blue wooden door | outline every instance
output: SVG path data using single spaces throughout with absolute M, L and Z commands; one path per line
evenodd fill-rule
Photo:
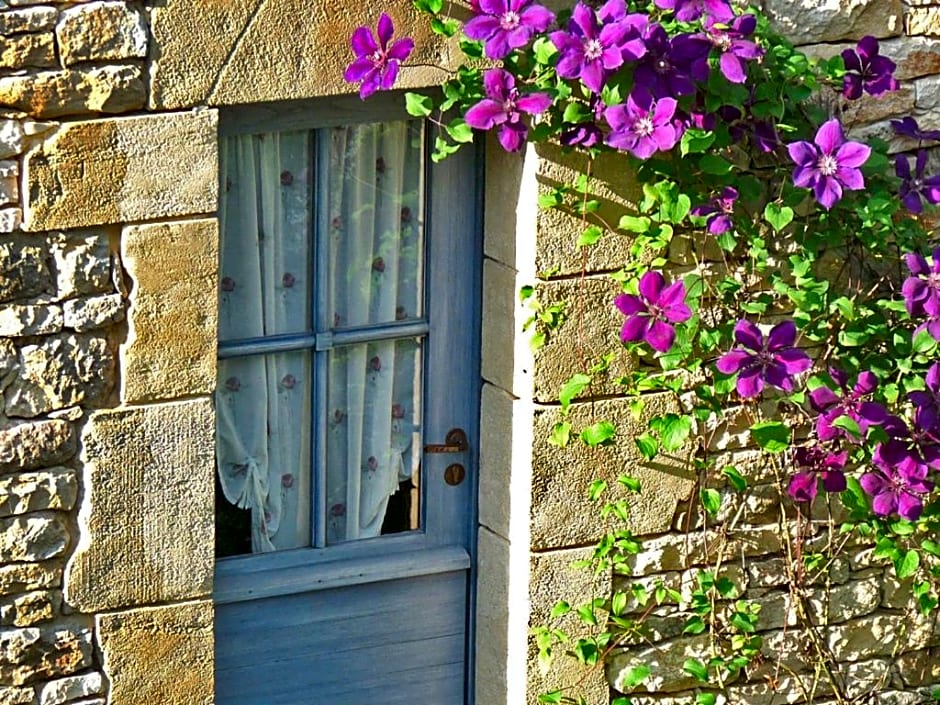
M 301 484 L 310 507 L 300 507 L 301 535 L 282 550 L 258 551 L 265 538 L 254 535 L 252 551 L 219 558 L 216 573 L 216 702 L 220 705 L 357 705 L 361 704 L 458 705 L 468 700 L 477 431 L 480 247 L 477 170 L 474 150 L 468 149 L 438 165 L 430 162 L 423 130 L 420 166 L 413 166 L 418 200 L 400 208 L 402 222 L 419 222 L 423 232 L 408 286 L 417 286 L 415 310 L 366 321 L 345 320 L 342 297 L 357 296 L 361 288 L 341 280 L 334 251 L 346 246 L 336 227 L 329 188 L 328 136 L 321 129 L 278 142 L 281 162 L 266 169 L 263 158 L 249 170 L 222 178 L 223 189 L 236 192 L 245 173 L 277 179 L 275 200 L 265 198 L 261 184 L 249 199 L 258 212 L 296 186 L 298 177 L 310 182 L 310 220 L 292 218 L 310 231 L 307 255 L 294 249 L 277 261 L 293 271 L 282 273 L 270 264 L 265 277 L 276 277 L 275 304 L 307 282 L 309 324 L 267 335 L 223 334 L 220 346 L 220 419 L 236 391 L 242 395 L 249 384 L 230 371 L 293 354 L 303 372 L 276 373 L 279 399 L 304 387 L 303 414 L 294 413 L 285 443 L 297 449 L 280 471 L 293 492 Z M 405 509 L 384 508 L 373 533 L 348 529 L 352 512 L 336 500 L 335 459 L 330 459 L 335 427 L 347 419 L 335 406 L 360 380 L 335 374 L 361 351 L 365 364 L 364 384 L 386 367 L 373 352 L 389 346 L 410 350 L 405 383 L 416 402 L 407 451 L 395 456 L 411 496 Z M 231 204 L 223 220 L 222 297 L 236 331 L 248 309 L 234 300 L 242 282 L 225 276 L 227 267 L 242 267 L 249 248 L 225 240 L 248 216 Z M 247 490 L 237 503 L 262 533 L 271 525 Z M 376 452 L 349 464 L 348 483 L 371 480 Z M 270 438 L 287 416 L 270 406 L 256 409 Z M 386 276 L 392 258 L 384 234 L 382 256 L 371 256 L 372 278 Z M 378 183 L 401 165 L 375 159 Z M 262 265 L 271 234 L 258 234 Z M 373 208 L 359 201 L 344 217 Z M 247 462 L 231 464 L 235 476 L 246 473 Z M 261 135 L 258 143 L 266 150 L 274 137 Z M 220 474 L 225 463 L 224 439 L 220 443 Z M 338 490 L 343 497 L 355 496 L 345 484 Z M 409 516 L 392 521 L 393 510 Z M 405 416 L 396 404 L 391 415 Z

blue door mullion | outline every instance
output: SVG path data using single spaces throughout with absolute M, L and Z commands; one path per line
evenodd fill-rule
M 314 285 L 312 292 L 314 298 L 310 308 L 313 317 L 312 328 L 317 334 L 327 330 L 327 306 L 329 294 L 329 238 L 323 235 L 330 232 L 327 222 L 328 210 L 321 201 L 322 185 L 328 183 L 327 160 L 322 158 L 327 152 L 320 144 L 323 138 L 323 131 L 314 130 L 310 142 L 312 167 L 309 172 L 314 180 L 311 189 L 313 208 L 316 217 L 312 219 L 314 250 Z M 319 345 L 313 354 L 314 379 L 313 391 L 312 468 L 311 526 L 312 532 L 312 545 L 317 548 L 326 546 L 326 457 L 328 365 L 329 350 L 320 350 Z

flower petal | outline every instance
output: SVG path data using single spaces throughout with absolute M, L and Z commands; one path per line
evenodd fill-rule
M 767 347 L 768 350 L 774 352 L 793 345 L 796 339 L 797 329 L 794 321 L 790 320 L 785 320 L 773 327 L 769 333 Z
M 660 295 L 665 285 L 665 280 L 661 272 L 649 270 L 641 278 L 639 284 L 639 291 L 642 297 L 647 301 L 651 303 L 659 303 Z
M 837 119 L 833 118 L 825 122 L 818 130 L 815 137 L 814 142 L 824 154 L 833 154 L 845 141 L 842 127 Z
M 856 142 L 844 142 L 836 151 L 834 156 L 840 168 L 844 167 L 857 168 L 862 166 L 868 159 L 872 151 L 869 146 Z
M 648 316 L 638 315 L 634 315 L 626 319 L 621 330 L 621 340 L 624 342 L 638 342 L 643 339 L 646 333 L 649 321 Z
M 388 43 L 391 39 L 394 32 L 394 28 L 392 20 L 388 14 L 383 12 L 379 17 L 377 29 L 378 38 L 383 48 L 387 47 Z
M 668 352 L 675 340 L 675 331 L 673 327 L 659 320 L 653 320 L 646 333 L 645 339 L 653 349 L 663 353 Z
M 717 369 L 724 374 L 733 374 L 739 371 L 743 367 L 751 362 L 755 357 L 741 348 L 736 348 L 724 354 L 717 360 L 716 365 Z
M 764 345 L 763 335 L 758 327 L 753 323 L 745 319 L 741 319 L 736 324 L 734 330 L 734 338 L 737 343 L 753 351 L 758 352 L 762 350 Z
M 353 51 L 360 57 L 365 57 L 370 56 L 376 52 L 378 48 L 370 28 L 364 26 L 356 28 L 353 33 L 350 40 Z
M 753 398 L 759 396 L 764 386 L 764 381 L 760 374 L 760 368 L 756 366 L 745 369 L 740 373 L 736 383 L 736 388 L 739 395 L 744 398 Z

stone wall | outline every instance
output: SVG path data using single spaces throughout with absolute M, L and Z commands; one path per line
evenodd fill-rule
M 556 622 L 548 616 L 557 599 L 580 604 L 639 582 L 648 586 L 663 584 L 683 595 L 660 606 L 629 601 L 624 617 L 645 616 L 648 634 L 615 650 L 606 670 L 583 671 L 559 655 L 546 675 L 535 662 L 536 649 L 530 636 L 527 703 L 535 703 L 539 692 L 577 684 L 592 704 L 618 697 L 633 666 L 650 665 L 652 676 L 629 697 L 634 705 L 693 703 L 701 683 L 681 669 L 687 658 L 708 658 L 708 637 L 683 635 L 696 574 L 720 563 L 719 577 L 729 578 L 735 588 L 732 599 L 749 599 L 761 607 L 758 629 L 763 640 L 760 663 L 733 681 L 718 702 L 758 705 L 834 701 L 832 686 L 824 674 L 813 688 L 816 662 L 807 648 L 812 633 L 798 624 L 796 593 L 833 659 L 834 676 L 848 699 L 897 704 L 927 703 L 940 682 L 940 623 L 918 615 L 911 602 L 910 581 L 900 585 L 866 545 L 849 546 L 845 557 L 814 573 L 810 587 L 797 589 L 782 554 L 782 528 L 794 515 L 792 504 L 780 497 L 773 472 L 760 464 L 760 453 L 747 446 L 747 424 L 728 408 L 720 425 L 706 430 L 715 467 L 735 466 L 751 483 L 743 497 L 723 489 L 723 511 L 705 532 L 694 473 L 680 465 L 647 467 L 634 448 L 633 435 L 646 429 L 644 420 L 632 417 L 629 399 L 617 399 L 618 386 L 602 381 L 592 389 L 597 400 L 582 399 L 572 404 L 569 416 L 575 429 L 602 418 L 616 423 L 619 437 L 613 448 L 589 449 L 576 442 L 561 450 L 546 443 L 554 423 L 563 419 L 556 397 L 565 379 L 616 346 L 622 318 L 610 303 L 621 288 L 604 274 L 623 265 L 624 235 L 611 234 L 584 254 L 574 245 L 584 224 L 556 210 L 538 213 L 534 271 L 552 273 L 535 279 L 540 302 L 568 301 L 566 320 L 530 362 L 518 357 L 518 368 L 532 368 L 532 492 L 528 507 L 530 626 L 551 624 L 580 635 L 585 629 L 572 614 Z M 764 0 L 764 10 L 811 56 L 830 57 L 869 33 L 881 38 L 882 53 L 897 60 L 901 91 L 844 107 L 844 120 L 857 134 L 886 138 L 894 151 L 916 148 L 916 143 L 894 136 L 889 120 L 913 114 L 926 128 L 940 127 L 940 6 L 887 0 L 857 3 L 803 3 L 786 0 Z M 597 509 L 586 497 L 586 487 L 597 477 L 613 480 L 622 471 L 640 479 L 643 490 L 633 508 L 632 529 L 644 542 L 627 575 L 595 578 L 571 568 L 572 561 L 589 558 L 596 535 Z M 614 222 L 639 199 L 628 175 L 601 163 L 594 165 L 605 222 Z M 529 187 L 543 193 L 560 184 L 571 182 L 582 166 L 548 149 L 527 154 L 532 163 Z M 674 240 L 667 265 L 677 276 L 690 272 L 695 264 L 685 240 Z M 805 545 L 820 547 L 828 540 L 828 524 L 816 516 Z M 612 380 L 642 362 L 622 354 L 613 362 Z M 645 413 L 664 413 L 665 396 L 645 396 Z M 713 272 L 723 267 L 721 254 L 701 266 Z

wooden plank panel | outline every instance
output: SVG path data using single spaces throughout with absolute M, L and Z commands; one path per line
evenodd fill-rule
M 457 705 L 463 701 L 466 646 L 466 572 L 460 572 L 216 606 L 216 688 L 218 705 L 292 705 L 390 703 L 399 702 L 414 705 Z

